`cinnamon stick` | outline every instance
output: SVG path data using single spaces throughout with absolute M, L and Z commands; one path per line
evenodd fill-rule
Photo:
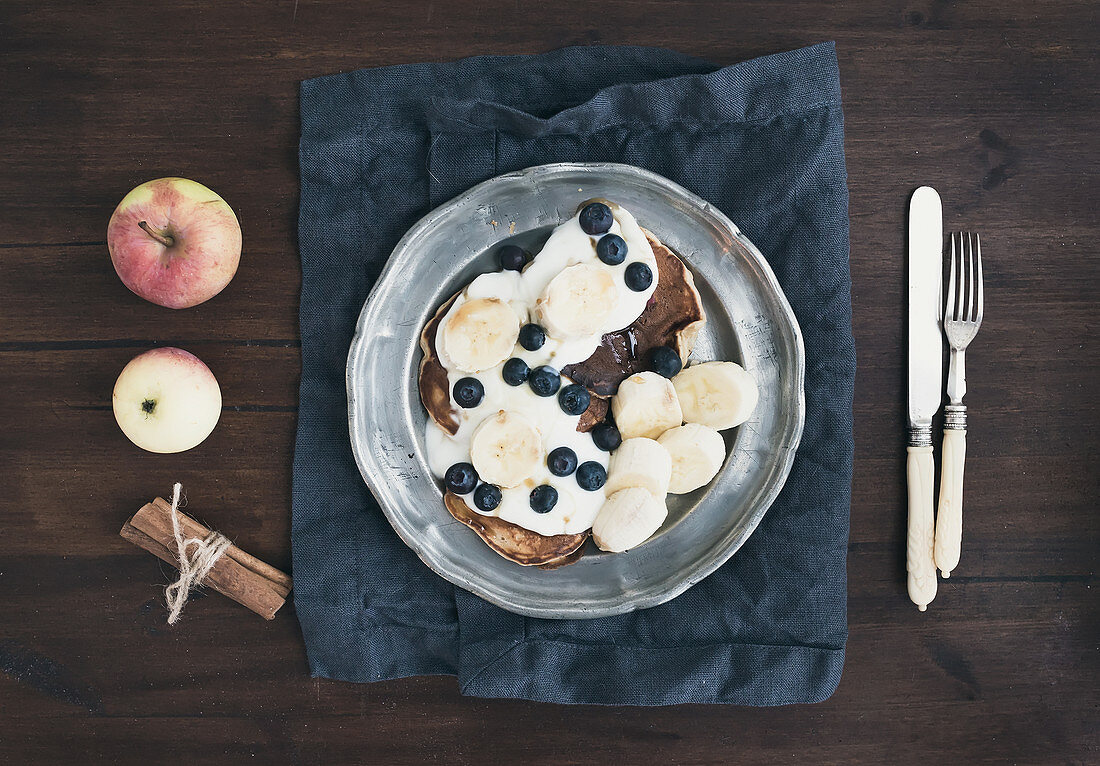
M 270 621 L 284 603 L 292 587 L 292 581 L 289 576 L 232 545 L 216 562 L 202 583 L 245 606 Z M 120 532 L 122 537 L 174 566 L 179 567 L 178 549 L 172 532 L 171 505 L 161 497 L 144 506 L 127 521 Z M 184 537 L 204 539 L 210 534 L 210 530 L 181 511 L 176 510 Z

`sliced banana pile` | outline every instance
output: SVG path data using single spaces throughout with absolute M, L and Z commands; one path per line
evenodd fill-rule
M 714 361 L 688 366 L 669 379 L 654 372 L 641 372 L 624 381 L 612 401 L 612 412 L 624 441 L 611 455 L 605 489 L 608 496 L 593 524 L 592 533 L 597 546 L 606 551 L 623 552 L 648 540 L 667 519 L 666 493 L 685 494 L 705 486 L 717 475 L 726 458 L 725 443 L 719 431 L 739 426 L 750 417 L 759 397 L 755 379 L 742 367 L 734 362 Z

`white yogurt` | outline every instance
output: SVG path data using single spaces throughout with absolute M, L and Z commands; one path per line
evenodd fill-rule
M 618 288 L 616 304 L 599 331 L 590 336 L 565 340 L 548 336 L 545 344 L 537 351 L 528 351 L 517 343 L 511 356 L 521 358 L 532 368 L 548 364 L 558 369 L 586 360 L 596 350 L 604 334 L 628 327 L 640 316 L 656 288 L 659 275 L 651 245 L 631 214 L 620 207 L 611 205 L 615 220 L 609 232 L 620 235 L 627 244 L 627 259 L 616 267 L 605 264 L 596 256 L 595 245 L 599 237 L 586 234 L 579 225 L 579 214 L 556 228 L 540 252 L 522 272 L 502 271 L 479 275 L 459 295 L 438 326 L 435 345 L 452 391 L 456 381 L 469 375 L 452 366 L 443 351 L 442 330 L 455 311 L 468 299 L 497 298 L 508 302 L 523 324 L 535 321 L 535 303 L 551 280 L 569 266 L 581 263 L 607 271 Z M 502 410 L 519 412 L 536 425 L 542 437 L 544 454 L 565 445 L 577 453 L 578 465 L 592 460 L 606 468 L 609 454 L 596 448 L 589 434 L 575 431 L 581 416 L 569 416 L 559 406 L 557 396 L 538 397 L 526 383 L 513 387 L 503 382 L 502 364 L 477 374 L 486 391 L 479 406 L 467 409 L 452 406 L 459 430 L 451 437 L 428 418 L 426 440 L 430 470 L 440 479 L 455 462 L 470 462 L 469 441 L 475 429 L 486 418 Z M 565 477 L 551 475 L 543 459 L 538 470 L 517 488 L 502 488 L 502 503 L 488 514 L 475 508 L 472 495 L 463 497 L 468 506 L 481 514 L 501 518 L 542 535 L 573 534 L 589 530 L 606 497 L 603 490 L 585 491 L 577 483 L 575 473 Z M 634 292 L 625 286 L 625 266 L 640 261 L 649 265 L 654 281 L 646 291 Z M 549 513 L 538 514 L 530 506 L 530 491 L 543 483 L 555 487 L 559 500 Z M 562 376 L 562 388 L 572 381 Z

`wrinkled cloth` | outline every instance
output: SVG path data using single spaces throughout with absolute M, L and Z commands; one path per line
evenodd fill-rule
M 828 43 L 721 68 L 666 49 L 582 46 L 534 56 L 480 57 L 449 63 L 394 66 L 323 77 L 301 83 L 300 208 L 302 378 L 293 477 L 293 594 L 313 676 L 362 682 L 430 674 L 455 674 L 463 694 L 560 702 L 651 705 L 693 702 L 774 705 L 825 700 L 840 682 L 846 637 L 846 552 L 849 528 L 854 350 L 851 326 L 847 194 L 839 79 L 834 46 Z M 802 327 L 807 357 L 805 431 L 786 486 L 751 538 L 727 564 L 671 602 L 631 614 L 591 620 L 545 620 L 514 615 L 462 590 L 431 572 L 395 534 L 356 469 L 348 434 L 345 365 L 356 319 L 373 283 L 400 236 L 433 207 L 499 173 L 560 161 L 612 161 L 637 165 L 664 175 L 719 207 L 761 249 L 781 283 Z

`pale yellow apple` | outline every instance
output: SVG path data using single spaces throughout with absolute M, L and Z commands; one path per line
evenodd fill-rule
M 210 299 L 228 285 L 238 268 L 242 244 L 241 228 L 233 210 L 219 195 L 203 185 L 187 179 L 172 177 L 149 181 L 133 189 L 119 204 L 108 225 L 107 243 L 116 272 L 127 287 L 137 295 L 159 305 L 175 309 L 191 307 Z
M 157 453 L 175 453 L 190 449 L 201 443 L 213 430 L 221 413 L 222 399 L 218 382 L 207 366 L 197 356 L 178 348 L 166 347 L 152 350 L 135 357 L 124 367 L 115 384 L 112 400 L 115 418 L 124 434 L 140 448 Z

